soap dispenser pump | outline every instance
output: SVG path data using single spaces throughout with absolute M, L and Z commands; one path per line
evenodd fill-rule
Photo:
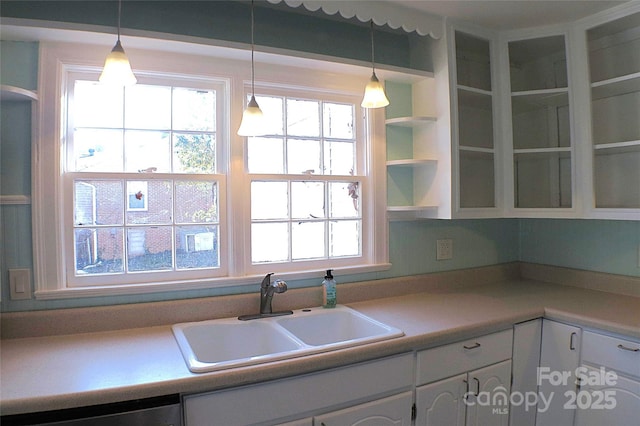
M 335 308 L 337 302 L 336 293 L 336 282 L 332 274 L 332 270 L 328 269 L 324 278 L 322 282 L 323 290 L 323 308 Z

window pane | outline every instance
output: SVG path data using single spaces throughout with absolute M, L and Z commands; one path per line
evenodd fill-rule
M 248 141 L 248 156 L 247 164 L 249 173 L 280 174 L 284 173 L 284 169 L 283 140 L 279 138 L 271 138 L 251 137 Z
M 123 130 L 87 129 L 77 129 L 74 133 L 73 138 L 73 142 L 75 165 L 70 165 L 71 171 L 102 172 L 119 172 L 123 171 Z
M 298 136 L 308 136 L 315 137 L 319 136 L 320 128 L 319 106 L 319 102 L 315 101 L 307 101 L 303 100 L 287 99 L 287 134 Z
M 287 182 L 269 182 L 255 181 L 251 183 L 251 216 L 253 220 L 278 219 L 286 219 L 289 217 L 288 198 L 288 187 Z
M 283 102 L 283 98 L 279 97 L 263 96 L 256 96 L 256 100 L 264 114 L 266 127 L 265 128 L 265 134 L 270 135 L 284 135 L 284 123 Z M 250 96 L 246 99 L 248 104 Z
M 123 181 L 91 180 L 78 181 L 74 182 L 74 223 L 76 226 L 97 225 L 123 225 Z
M 187 134 L 175 133 L 173 138 L 174 148 L 173 171 L 177 173 L 215 173 L 215 137 L 211 134 Z
M 291 182 L 291 190 L 292 218 L 297 219 L 322 218 L 326 217 L 325 210 L 325 182 Z
M 171 270 L 173 266 L 172 251 L 172 227 L 147 227 L 145 228 L 129 228 L 127 231 L 127 265 L 129 271 L 146 271 Z
M 352 221 L 331 221 L 330 224 L 329 244 L 330 250 L 330 257 L 355 256 L 360 255 L 360 233 L 361 221 L 350 220 Z
M 123 128 L 123 90 L 119 89 L 115 89 L 111 86 L 92 81 L 76 81 L 74 86 L 73 101 L 72 99 L 73 110 L 72 114 L 74 127 L 90 127 L 119 128 Z
M 355 144 L 352 142 L 325 142 L 324 147 L 325 147 L 324 158 L 325 166 L 324 173 L 330 175 L 353 175 L 355 168 Z
M 331 182 L 329 185 L 329 189 L 330 217 L 359 217 L 359 186 L 358 182 Z
M 125 97 L 125 127 L 136 129 L 171 129 L 171 87 L 154 86 L 137 84 L 126 88 Z
M 74 234 L 75 260 L 76 275 L 95 274 L 123 273 L 123 228 L 88 228 L 86 229 L 75 229 Z
M 354 114 L 352 105 L 342 104 L 324 103 L 324 114 L 323 118 L 324 130 L 324 137 L 329 138 L 352 139 L 354 136 L 353 132 L 354 126 Z
M 325 221 L 321 222 L 299 222 L 292 224 L 292 258 L 297 260 L 304 259 L 310 259 L 326 257 L 325 248 Z
M 176 189 L 175 223 L 210 223 L 218 221 L 217 202 L 217 184 L 213 182 L 191 181 L 180 181 L 175 183 Z
M 251 229 L 252 263 L 276 262 L 280 262 L 289 260 L 289 238 L 288 225 L 285 223 L 253 223 Z
M 320 150 L 320 142 L 317 140 L 309 140 L 289 139 L 287 142 L 287 171 L 291 174 L 322 174 Z
M 174 130 L 209 131 L 215 131 L 215 101 L 216 99 L 214 91 L 179 88 L 173 88 L 173 120 L 172 122 Z
M 184 226 L 176 228 L 176 265 L 177 269 L 189 269 L 219 267 L 218 235 L 218 226 Z
M 127 224 L 164 224 L 171 223 L 173 198 L 172 195 L 172 185 L 171 181 L 161 180 L 151 180 L 147 181 L 127 181 Z
M 139 131 L 125 131 L 125 171 L 130 172 L 171 172 L 171 150 L 169 132 Z

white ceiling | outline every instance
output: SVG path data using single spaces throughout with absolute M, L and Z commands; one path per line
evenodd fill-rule
M 442 16 L 448 16 L 485 27 L 500 30 L 507 30 L 570 22 L 618 5 L 626 1 L 600 0 L 558 0 L 554 1 L 544 0 L 450 0 L 441 1 L 421 0 L 387 0 L 407 7 Z

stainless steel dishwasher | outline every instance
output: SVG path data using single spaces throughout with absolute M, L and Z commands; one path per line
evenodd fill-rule
M 4 416 L 0 418 L 0 423 L 4 426 L 35 425 L 78 426 L 182 426 L 182 413 L 179 394 L 160 397 L 94 406 L 10 416 Z

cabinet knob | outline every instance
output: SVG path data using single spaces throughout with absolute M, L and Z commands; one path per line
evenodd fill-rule
M 480 347 L 481 345 L 480 343 L 476 342 L 472 345 L 463 345 L 464 349 L 469 350 L 475 349 Z

